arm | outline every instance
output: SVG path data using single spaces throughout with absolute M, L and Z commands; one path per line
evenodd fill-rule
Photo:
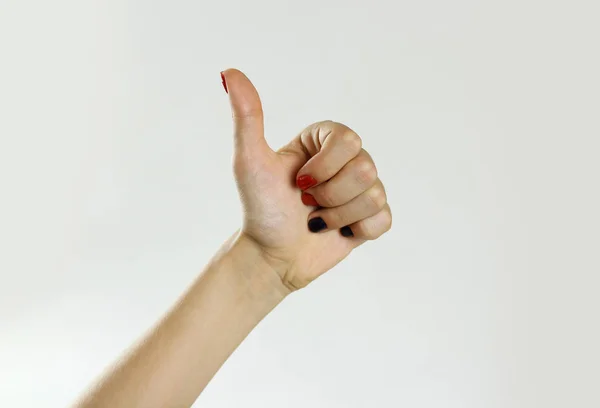
M 191 405 L 222 364 L 259 321 L 292 291 L 303 288 L 342 260 L 354 249 L 368 240 L 375 239 L 391 228 L 391 215 L 384 188 L 370 155 L 363 149 L 360 137 L 345 125 L 329 121 L 315 123 L 306 128 L 287 145 L 277 151 L 271 150 L 264 138 L 262 108 L 258 93 L 247 77 L 235 69 L 221 73 L 229 95 L 234 125 L 234 173 L 244 212 L 244 222 L 240 232 L 227 242 L 196 281 L 167 315 L 77 406 L 81 408 L 96 407 L 124 408 L 135 407 L 181 407 Z
M 260 249 L 253 240 L 242 234 L 237 234 L 228 241 L 164 319 L 147 335 L 145 339 L 122 360 L 77 406 L 86 407 L 182 407 L 191 405 L 223 363 L 246 336 L 290 291 L 282 283 L 278 273 L 263 260 Z

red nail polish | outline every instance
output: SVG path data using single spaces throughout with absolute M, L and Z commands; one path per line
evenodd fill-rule
M 302 175 L 297 178 L 296 183 L 298 187 L 302 190 L 305 190 L 316 185 L 318 183 L 317 182 L 312 176 L 308 175 Z
M 316 206 L 318 207 L 319 205 L 315 198 L 311 194 L 304 192 L 303 192 L 301 196 L 302 203 L 308 206 Z
M 222 83 L 222 84 L 224 88 L 226 93 L 228 93 L 228 91 L 226 83 L 225 77 L 222 71 L 220 74 L 221 75 Z

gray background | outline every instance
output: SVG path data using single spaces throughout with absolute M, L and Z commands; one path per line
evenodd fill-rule
M 240 210 L 230 168 L 232 145 L 229 106 L 218 73 L 229 66 L 243 69 L 255 83 L 263 99 L 268 142 L 278 148 L 311 122 L 328 119 L 344 122 L 356 130 L 377 162 L 395 217 L 394 229 L 379 241 L 362 247 L 329 274 L 288 299 L 261 323 L 229 360 L 199 400 L 198 407 L 598 407 L 600 243 L 599 142 L 600 80 L 598 5 L 597 1 L 442 1 L 121 1 L 2 1 L 0 9 L 0 406 L 65 406 L 169 307 L 219 246 L 240 225 Z

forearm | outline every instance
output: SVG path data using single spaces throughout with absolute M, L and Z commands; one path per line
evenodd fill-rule
M 289 292 L 282 284 L 277 274 L 262 260 L 259 248 L 247 238 L 236 236 L 227 242 L 187 292 L 162 320 L 99 384 L 77 407 L 185 407 L 190 406 L 224 362 L 247 335 Z

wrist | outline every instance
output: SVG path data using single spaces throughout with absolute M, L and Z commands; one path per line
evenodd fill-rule
M 292 292 L 292 289 L 285 285 L 282 276 L 285 276 L 285 270 L 286 266 L 281 262 L 271 259 L 257 242 L 242 231 L 238 231 L 224 245 L 222 249 L 222 256 L 218 256 L 219 262 L 227 265 L 230 270 L 234 271 L 239 284 L 243 286 L 248 296 L 262 300 L 279 302 Z

